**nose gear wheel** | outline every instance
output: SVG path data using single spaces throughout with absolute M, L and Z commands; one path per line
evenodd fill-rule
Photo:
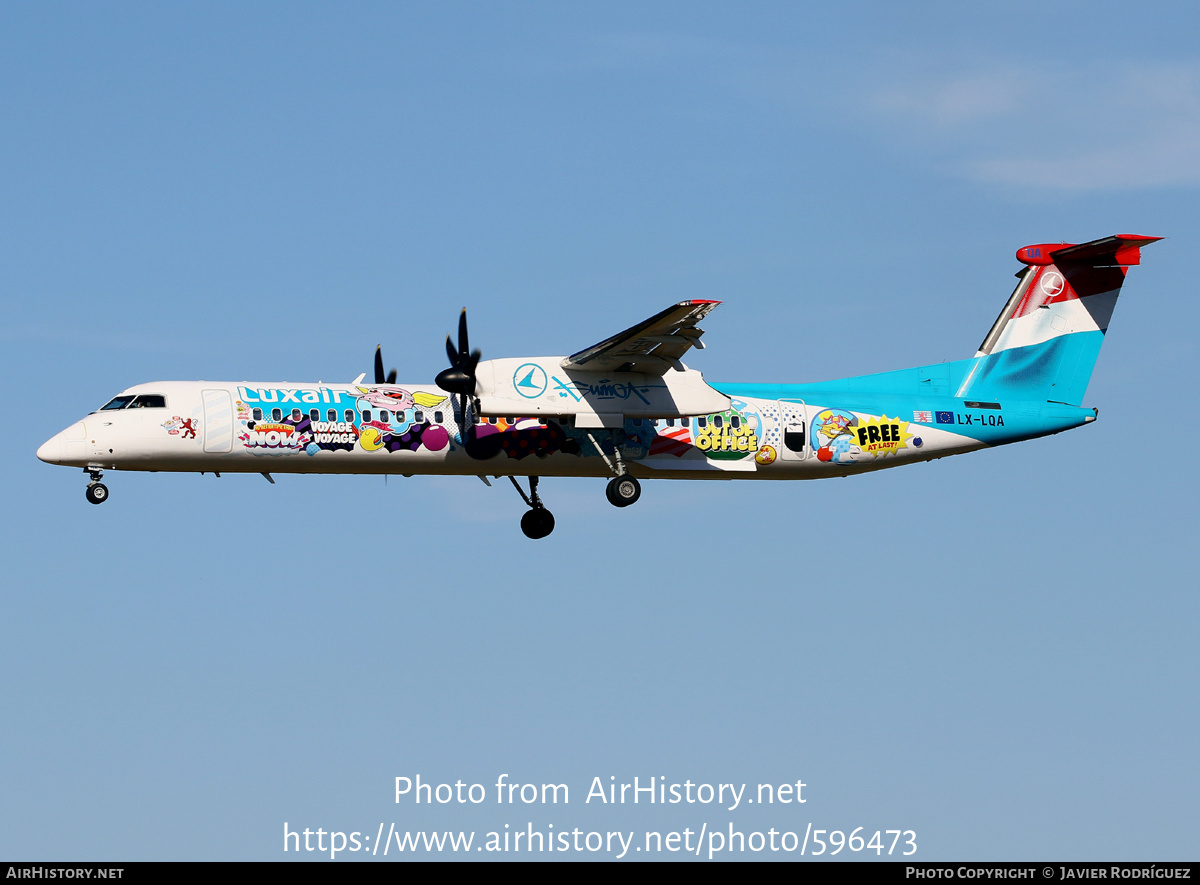
M 530 476 L 530 492 L 527 496 L 515 477 L 509 476 L 510 480 L 524 501 L 530 508 L 523 516 L 521 520 L 521 529 L 526 536 L 532 539 L 539 539 L 548 536 L 553 530 L 555 523 L 552 513 L 544 507 L 537 490 L 539 476 Z

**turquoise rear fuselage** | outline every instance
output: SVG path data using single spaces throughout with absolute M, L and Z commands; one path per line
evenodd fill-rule
M 730 397 L 794 401 L 876 415 L 901 416 L 910 421 L 912 412 L 953 412 L 954 424 L 945 428 L 989 445 L 998 445 L 1059 432 L 1093 421 L 1097 411 L 1079 406 L 1105 334 L 1097 331 L 1060 336 L 1044 342 L 962 360 L 829 381 L 797 384 L 719 383 L 712 385 Z M 971 407 L 967 403 L 987 403 L 988 407 Z

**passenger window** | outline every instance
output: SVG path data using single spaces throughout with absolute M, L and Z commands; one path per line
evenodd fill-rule
M 309 414 L 310 420 L 315 422 L 320 420 L 320 416 L 319 409 L 314 408 L 311 409 Z
M 292 410 L 291 415 L 292 420 L 298 422 L 303 419 L 302 411 L 297 408 Z
M 675 418 L 667 418 L 666 421 L 666 426 L 671 427 L 675 426 Z
M 736 429 L 740 428 L 741 424 L 740 416 L 731 416 L 731 424 L 732 428 Z
M 390 423 L 390 414 L 388 410 L 380 410 L 380 421 L 384 423 Z
M 368 409 L 362 411 L 362 422 L 370 422 L 372 419 L 372 411 Z
M 723 418 L 720 414 L 713 417 L 713 423 L 715 427 L 720 428 L 723 426 Z
M 705 428 L 707 425 L 707 420 L 705 416 L 699 416 L 697 419 L 697 426 L 700 428 Z
M 326 415 L 327 421 L 332 422 L 336 422 L 337 418 L 337 414 L 335 409 L 328 409 Z
M 282 420 L 282 411 L 278 408 L 274 408 L 272 411 L 272 420 L 277 421 Z
M 439 425 L 443 423 L 444 419 L 443 412 L 441 411 L 436 411 L 434 414 L 434 422 Z
M 686 428 L 690 427 L 690 417 L 685 417 L 680 418 L 680 426 Z
M 424 422 L 424 415 L 422 411 L 414 411 L 414 422 L 419 424 Z
M 344 419 L 346 423 L 353 423 L 355 414 L 353 410 L 349 409 L 344 411 Z
M 395 413 L 395 419 L 397 423 L 406 423 L 406 410 L 402 410 Z
M 252 411 L 252 416 L 253 420 L 258 421 L 262 421 L 263 413 L 261 408 L 254 408 Z

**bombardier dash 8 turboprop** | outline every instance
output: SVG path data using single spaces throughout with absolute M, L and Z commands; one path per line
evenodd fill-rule
M 96 505 L 108 498 L 101 471 L 256 472 L 273 482 L 271 473 L 447 474 L 508 477 L 528 507 L 520 526 L 530 539 L 548 536 L 555 525 L 537 490 L 544 476 L 610 476 L 606 496 L 618 508 L 639 500 L 641 479 L 816 479 L 897 466 L 1053 434 L 1095 421 L 1097 411 L 1080 406 L 1128 267 L 1140 263 L 1140 248 L 1161 238 L 1121 234 L 1079 245 L 1041 244 L 1018 249 L 1019 282 L 974 356 L 961 360 L 827 382 L 795 384 L 709 384 L 680 360 L 691 347 L 702 348 L 700 323 L 720 302 L 684 301 L 605 341 L 566 357 L 534 357 L 487 360 L 469 347 L 465 309 L 460 317 L 457 347 L 446 337 L 450 364 L 432 384 L 398 385 L 395 370 L 385 377 L 381 352 L 376 350 L 373 383 L 291 382 L 158 382 L 131 387 L 42 445 L 36 454 L 42 461 L 83 468 L 90 478 L 85 497 Z M 516 477 L 529 477 L 527 494 Z

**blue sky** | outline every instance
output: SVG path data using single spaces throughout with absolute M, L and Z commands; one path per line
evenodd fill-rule
M 30 401 L 0 442 L 11 471 L 0 551 L 6 609 L 0 646 L 0 856 L 39 859 L 281 859 L 282 824 L 372 832 L 381 820 L 409 829 L 584 828 L 915 829 L 922 859 L 1161 859 L 1194 857 L 1197 709 L 1194 263 L 1200 178 L 1200 65 L 1190 4 L 838 4 L 608 4 L 598 8 L 559 4 L 6 5 L 0 12 L 0 358 L 11 395 Z M 464 304 L 485 357 L 574 352 L 684 298 L 722 299 L 694 365 L 714 381 L 810 381 L 970 356 L 1011 290 L 1017 247 L 1116 234 L 1165 235 L 1132 271 L 1086 398 L 1101 420 L 1065 435 L 881 474 L 803 484 L 648 483 L 636 508 L 612 509 L 598 480 L 548 480 L 542 488 L 559 526 L 537 545 L 519 535 L 517 495 L 467 478 L 277 477 L 109 474 L 110 503 L 86 505 L 81 474 L 35 461 L 38 444 L 130 384 L 162 379 L 353 379 L 380 344 L 403 380 L 427 381 L 444 366 L 443 340 Z M 790 808 L 602 808 L 581 802 L 594 776 L 718 783 L 805 781 L 809 802 Z M 418 774 L 430 782 L 567 782 L 570 807 L 416 807 L 392 802 L 393 778 Z

